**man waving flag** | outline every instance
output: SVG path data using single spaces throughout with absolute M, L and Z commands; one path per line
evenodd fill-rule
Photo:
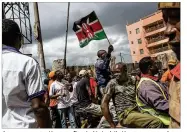
M 73 29 L 77 36 L 80 43 L 81 44 L 79 44 L 81 48 L 82 48 L 89 44 L 90 41 L 95 40 L 101 40 L 107 38 L 105 33 L 100 22 L 99 21 L 99 20 L 95 12 L 94 11 L 92 12 L 88 15 L 84 17 L 79 20 L 74 22 Z

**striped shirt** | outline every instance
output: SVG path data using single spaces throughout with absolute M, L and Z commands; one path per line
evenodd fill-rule
M 112 97 L 113 102 L 116 110 L 117 115 L 119 115 L 123 112 L 124 112 L 125 109 L 133 107 L 136 105 L 136 98 L 135 100 L 136 94 L 135 87 L 132 83 L 131 81 L 125 82 L 121 85 L 115 80 L 117 79 L 112 79 L 108 84 L 106 88 L 107 88 L 106 94 L 107 94 Z

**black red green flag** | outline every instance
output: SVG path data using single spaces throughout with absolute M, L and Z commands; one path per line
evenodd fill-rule
M 106 35 L 98 18 L 95 12 L 94 11 L 92 12 L 88 15 L 84 17 L 79 20 L 74 22 L 73 29 L 76 34 L 78 39 L 80 43 L 81 44 L 79 44 L 81 48 L 82 48 L 89 44 L 90 41 L 95 40 L 101 40 L 106 38 Z

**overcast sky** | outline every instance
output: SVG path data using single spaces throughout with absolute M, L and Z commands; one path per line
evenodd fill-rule
M 99 49 L 107 49 L 108 43 L 106 39 L 98 41 L 91 41 L 89 45 L 83 48 L 79 48 L 79 42 L 75 34 L 72 29 L 73 25 L 73 22 L 87 15 L 94 10 L 96 13 L 110 41 L 114 46 L 114 52 L 111 54 L 117 57 L 117 62 L 120 61 L 119 53 L 121 52 L 126 54 L 130 54 L 127 35 L 125 26 L 127 22 L 130 23 L 134 22 L 147 15 L 151 14 L 157 10 L 157 3 L 129 3 L 125 2 L 123 3 L 71 3 L 70 6 L 69 31 L 68 37 L 67 48 L 67 65 L 81 65 L 94 64 L 97 58 L 96 54 Z M 40 21 L 42 32 L 44 50 L 45 60 L 47 68 L 51 68 L 51 65 L 54 59 L 63 59 L 64 55 L 65 39 L 66 25 L 67 11 L 67 7 L 68 3 L 38 3 L 39 9 Z M 32 44 L 24 46 L 22 52 L 27 53 L 33 54 L 33 57 L 37 59 L 37 47 L 35 39 Z M 34 25 L 34 18 L 33 5 L 34 4 L 30 3 L 30 12 L 31 22 L 32 28 Z M 123 55 L 126 62 L 131 62 L 131 57 L 128 55 Z

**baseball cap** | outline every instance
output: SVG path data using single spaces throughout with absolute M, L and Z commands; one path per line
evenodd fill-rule
M 87 74 L 87 71 L 86 70 L 82 70 L 79 72 L 79 76 L 83 76 Z
M 51 71 L 48 76 L 50 77 L 48 78 L 53 78 L 55 75 L 55 71 Z

